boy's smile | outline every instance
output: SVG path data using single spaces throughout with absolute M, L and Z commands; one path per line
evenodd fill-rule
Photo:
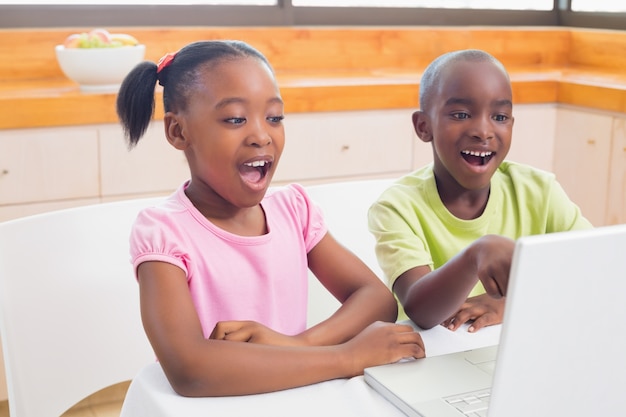
M 482 166 L 486 164 L 496 153 L 489 151 L 479 151 L 465 150 L 461 152 L 462 156 L 469 164 L 478 166 Z

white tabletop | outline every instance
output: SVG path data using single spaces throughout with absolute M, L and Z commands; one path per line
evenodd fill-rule
M 377 393 L 365 382 L 362 376 L 346 379 L 340 379 L 272 393 L 231 397 L 203 398 L 188 398 L 177 395 L 171 387 L 158 363 L 151 363 L 141 370 L 131 383 L 122 408 L 121 417 L 176 417 L 236 416 L 252 414 L 257 417 L 270 416 L 319 416 L 366 417 L 370 416 L 403 417 L 403 413 Z M 465 326 L 454 332 L 438 326 L 421 333 L 425 344 L 427 356 L 433 356 L 485 346 L 497 344 L 499 340 L 500 326 L 489 327 L 472 334 L 468 333 Z

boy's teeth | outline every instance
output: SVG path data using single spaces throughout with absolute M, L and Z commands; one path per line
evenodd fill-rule
M 466 150 L 461 152 L 464 154 L 471 155 L 471 156 L 484 157 L 492 155 L 492 152 L 490 151 L 484 152 L 468 151 Z

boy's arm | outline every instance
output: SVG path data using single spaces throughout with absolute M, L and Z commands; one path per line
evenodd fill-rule
M 452 258 L 438 269 L 432 270 L 427 266 L 419 266 L 408 270 L 399 276 L 395 282 L 393 288 L 409 317 L 421 328 L 428 329 L 443 322 L 457 312 L 478 280 L 481 280 L 488 294 L 495 297 L 500 297 L 506 294 L 510 267 L 515 241 L 501 236 L 487 235 L 477 240 L 471 245 Z

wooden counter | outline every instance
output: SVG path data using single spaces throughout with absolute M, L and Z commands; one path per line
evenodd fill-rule
M 420 73 L 433 58 L 449 50 L 472 48 L 484 49 L 499 58 L 510 72 L 515 103 L 564 103 L 626 114 L 626 32 L 617 31 L 561 28 L 386 27 L 382 28 L 177 28 L 108 28 L 113 32 L 131 33 L 147 46 L 146 59 L 156 62 L 164 53 L 178 49 L 191 41 L 203 39 L 242 39 L 253 45 L 266 55 L 274 67 L 288 113 L 375 109 L 416 108 Z M 54 55 L 54 45 L 62 42 L 71 33 L 85 31 L 90 28 L 62 28 L 64 29 L 0 30 L 0 129 L 108 123 L 118 122 L 115 112 L 115 94 L 83 93 L 61 73 Z M 159 99 L 155 117 L 161 118 L 162 110 Z

